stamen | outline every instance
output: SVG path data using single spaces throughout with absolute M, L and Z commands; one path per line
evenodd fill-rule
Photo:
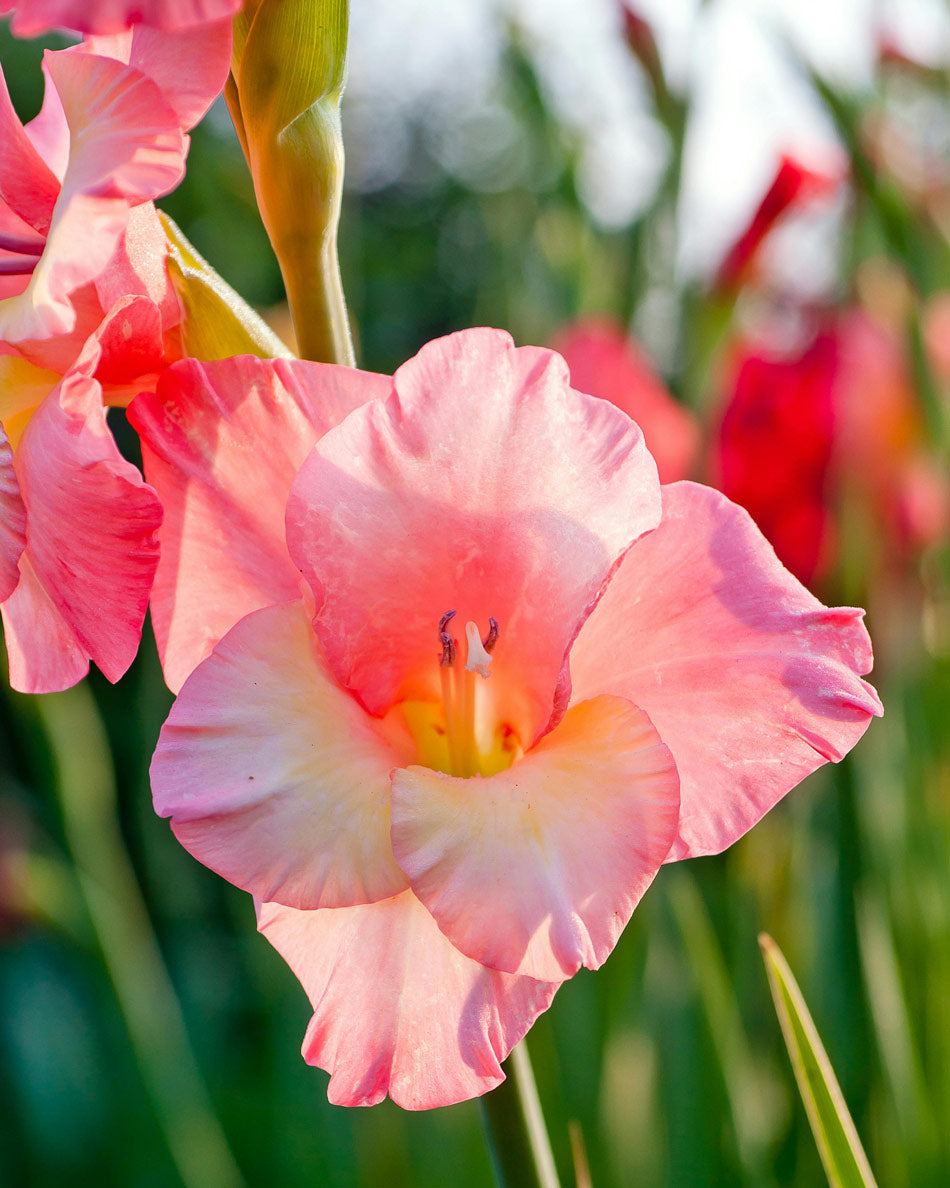
M 442 650 L 440 661 L 440 667 L 450 667 L 454 664 L 456 657 L 456 644 L 446 629 L 448 624 L 456 614 L 456 610 L 449 610 L 442 615 L 439 621 L 438 630 Z
M 499 630 L 497 620 L 493 617 L 489 617 L 489 632 L 482 641 L 482 645 L 486 653 L 491 653 L 496 645 L 499 634 Z
M 467 672 L 477 672 L 486 679 L 490 674 L 491 657 L 480 639 L 477 625 L 470 620 L 466 625 L 467 655 L 465 668 Z M 497 625 L 495 625 L 495 631 L 497 639 Z M 489 621 L 494 624 L 494 619 Z

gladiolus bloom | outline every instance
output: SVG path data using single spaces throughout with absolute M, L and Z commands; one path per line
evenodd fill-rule
M 215 539 L 236 511 L 238 603 L 262 598 L 266 569 L 287 555 L 283 600 L 242 617 L 186 680 L 161 736 L 151 770 L 155 805 L 190 852 L 259 900 L 259 926 L 298 974 L 315 1007 L 303 1054 L 331 1072 L 331 1101 L 368 1105 L 387 1095 L 411 1109 L 442 1105 L 484 1092 L 501 1080 L 500 1062 L 567 977 L 602 964 L 661 863 L 731 845 L 801 777 L 854 745 L 881 704 L 861 677 L 872 661 L 860 610 L 823 608 L 780 564 L 747 515 L 716 492 L 687 482 L 661 488 L 638 426 L 615 406 L 572 390 L 565 362 L 552 351 L 515 347 L 503 332 L 476 329 L 430 343 L 391 379 L 317 364 L 245 361 L 172 367 L 164 391 L 132 407 L 149 452 L 166 466 L 181 456 L 188 477 L 177 521 L 182 543 L 173 563 L 180 572 L 227 547 Z M 234 503 L 239 423 L 279 425 L 286 415 L 287 437 L 260 438 L 255 452 L 294 463 L 293 427 L 305 414 L 316 442 L 288 487 L 284 538 L 273 514 L 284 484 L 263 481 L 261 506 Z M 222 446 L 203 432 L 197 389 L 257 378 L 226 397 Z
M 640 425 L 648 448 L 656 461 L 661 484 L 689 477 L 699 446 L 699 428 L 694 416 L 671 396 L 635 343 L 609 318 L 583 320 L 561 331 L 551 345 L 568 363 L 572 384 L 577 390 L 609 400 Z
M 165 237 L 150 199 L 173 188 L 183 172 L 188 139 L 183 130 L 199 119 L 226 75 L 229 38 L 212 37 L 190 47 L 170 35 L 138 30 L 45 56 L 46 94 L 41 114 L 24 128 L 17 119 L 0 75 L 0 128 L 5 146 L 0 163 L 0 414 L 5 528 L 0 537 L 0 595 L 13 686 L 25 692 L 44 692 L 65 688 L 83 677 L 92 658 L 112 681 L 121 676 L 135 654 L 157 559 L 155 532 L 162 514 L 157 498 L 119 453 L 106 424 L 104 403 L 122 404 L 149 385 L 169 357 L 177 357 L 176 328 L 181 312 L 165 267 Z M 176 91 L 173 85 L 176 68 L 185 79 Z

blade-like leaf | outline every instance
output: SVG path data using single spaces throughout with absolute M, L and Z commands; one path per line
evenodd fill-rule
M 831 1188 L 876 1188 L 876 1184 L 836 1077 L 800 990 L 783 955 L 771 937 L 761 933 L 759 938 L 772 995 L 799 1089 Z

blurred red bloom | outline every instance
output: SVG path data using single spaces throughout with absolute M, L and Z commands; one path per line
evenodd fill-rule
M 719 267 L 714 286 L 719 291 L 730 291 L 739 287 L 747 278 L 748 272 L 762 242 L 785 212 L 794 206 L 803 207 L 814 199 L 831 194 L 839 183 L 840 177 L 810 169 L 790 156 L 783 154 L 773 180 L 747 226 L 728 252 Z
M 661 483 L 669 483 L 688 477 L 692 470 L 699 445 L 699 428 L 694 416 L 671 396 L 640 349 L 614 322 L 607 318 L 591 318 L 579 321 L 561 330 L 551 344 L 567 361 L 574 389 L 608 400 L 638 423 L 657 464 Z
M 793 358 L 770 357 L 762 347 L 741 346 L 734 352 L 729 398 L 719 429 L 715 467 L 717 483 L 723 493 L 749 511 L 788 569 L 806 583 L 815 577 L 826 554 L 831 524 L 826 493 L 833 448 L 834 418 L 834 385 L 839 347 L 833 334 L 824 332 L 803 353 Z
M 763 345 L 741 347 L 734 351 L 728 399 L 718 432 L 714 465 L 717 484 L 728 497 L 746 507 L 788 568 L 805 583 L 822 575 L 834 556 L 834 519 L 843 497 L 875 526 L 865 535 L 898 558 L 941 539 L 950 523 L 950 483 L 927 450 L 925 426 L 914 389 L 908 361 L 897 337 L 862 310 L 853 309 L 825 327 L 804 351 L 790 357 L 772 357 Z

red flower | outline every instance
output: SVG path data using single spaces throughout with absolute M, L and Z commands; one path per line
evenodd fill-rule
M 834 427 L 834 388 L 839 347 L 833 334 L 824 332 L 801 355 L 791 358 L 770 358 L 759 348 L 740 348 L 736 353 L 732 394 L 720 425 L 717 450 L 718 487 L 731 499 L 745 507 L 772 544 L 783 563 L 806 584 L 817 575 L 827 554 L 831 524 L 826 493 L 832 456 Z
M 736 289 L 745 281 L 748 270 L 761 244 L 783 214 L 792 206 L 804 206 L 816 198 L 831 193 L 839 183 L 839 178 L 809 169 L 791 157 L 783 155 L 774 178 L 748 225 L 722 261 L 715 282 L 715 288 L 728 291 Z

